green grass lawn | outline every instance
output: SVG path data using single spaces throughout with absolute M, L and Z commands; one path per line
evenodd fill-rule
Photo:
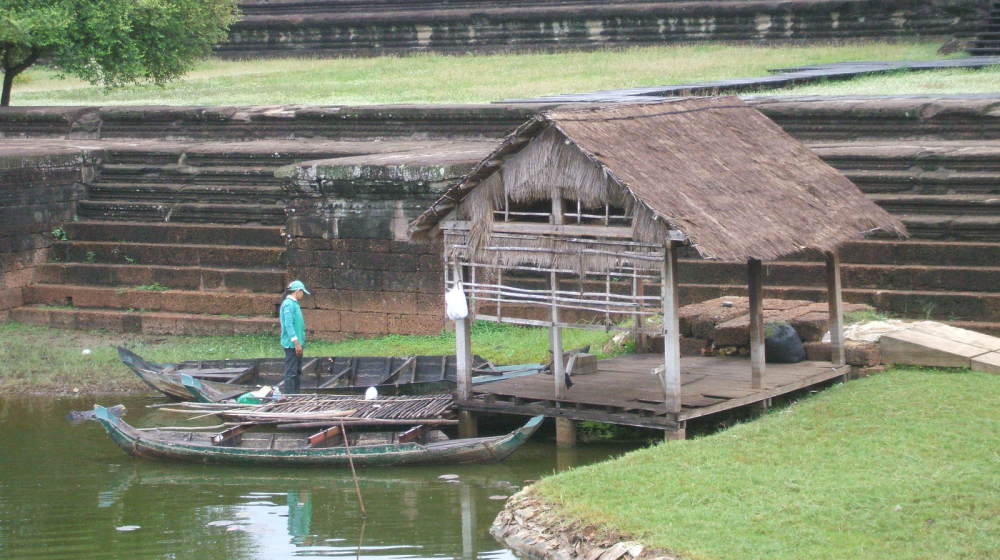
M 859 78 L 843 81 L 831 81 L 779 90 L 756 92 L 763 95 L 880 95 L 889 93 L 902 95 L 909 94 L 927 94 L 996 93 L 1000 92 L 1000 66 L 992 66 L 980 69 L 957 69 L 911 72 L 896 72 Z
M 84 332 L 7 322 L 0 324 L 0 392 L 63 392 L 75 389 L 87 393 L 145 390 L 145 386 L 119 361 L 113 345 L 124 345 L 146 358 L 157 362 L 174 362 L 187 360 L 268 357 L 281 357 L 282 353 L 276 337 L 263 335 L 223 336 L 169 336 L 127 335 L 94 331 Z M 548 330 L 478 322 L 472 328 L 472 351 L 499 364 L 542 362 L 548 358 Z M 361 355 L 383 356 L 454 353 L 454 335 L 448 331 L 435 336 L 391 335 L 367 339 L 353 339 L 337 342 L 312 341 L 307 345 L 306 356 Z M 605 332 L 564 329 L 563 339 L 566 349 L 589 344 L 597 355 L 611 335 Z M 91 350 L 91 354 L 83 355 L 85 349 Z
M 178 105 L 442 103 L 478 103 L 520 97 L 682 83 L 695 81 L 766 75 L 769 69 L 808 64 L 868 60 L 939 59 L 937 42 L 860 42 L 834 45 L 782 46 L 756 46 L 721 44 L 651 47 L 546 54 L 466 55 L 459 56 L 421 55 L 398 57 L 318 59 L 278 59 L 239 61 L 208 60 L 184 78 L 166 87 L 142 86 L 107 92 L 74 79 L 59 79 L 53 72 L 39 68 L 29 70 L 16 81 L 12 97 L 13 105 L 134 104 L 169 104 Z
M 581 521 L 672 552 L 686 559 L 768 560 L 913 559 L 995 559 L 1000 546 L 1000 408 L 1000 376 L 982 373 L 897 369 L 888 373 L 839 385 L 758 419 L 700 439 L 665 443 L 607 462 L 544 478 L 534 489 L 547 501 L 560 504 L 568 519 Z

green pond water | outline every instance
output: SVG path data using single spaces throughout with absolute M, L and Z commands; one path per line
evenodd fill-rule
M 560 453 L 551 442 L 537 436 L 503 464 L 485 465 L 358 469 L 368 519 L 361 518 L 349 469 L 257 468 L 160 463 L 134 459 L 115 446 L 97 422 L 70 423 L 65 416 L 71 410 L 90 409 L 96 400 L 19 397 L 0 400 L 0 559 L 271 559 L 298 557 L 392 559 L 415 558 L 515 558 L 488 534 L 488 527 L 508 496 L 530 481 L 560 469 L 595 462 L 626 451 L 619 445 L 588 445 Z M 125 420 L 139 426 L 183 424 L 182 417 L 144 408 L 158 401 L 150 398 L 98 399 L 108 405 L 121 402 L 130 408 Z M 440 480 L 443 474 L 459 475 L 456 480 Z

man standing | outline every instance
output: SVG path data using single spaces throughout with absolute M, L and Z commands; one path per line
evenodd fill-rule
M 280 306 L 279 314 L 281 330 L 280 340 L 285 353 L 284 366 L 284 375 L 282 392 L 289 394 L 300 392 L 300 380 L 302 363 L 303 349 L 306 342 L 304 320 L 299 303 L 305 295 L 310 294 L 301 281 L 295 280 L 288 285 L 288 294 Z

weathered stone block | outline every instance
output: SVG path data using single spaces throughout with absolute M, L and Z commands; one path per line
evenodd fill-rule
M 341 313 L 340 311 L 326 309 L 318 309 L 316 310 L 303 310 L 304 319 L 307 327 L 310 331 L 321 332 L 338 332 L 342 331 Z
M 330 279 L 331 287 L 338 290 L 367 291 L 375 291 L 380 289 L 383 279 L 383 274 L 381 271 L 371 270 L 330 269 L 328 273 Z
M 846 362 L 850 365 L 864 367 L 871 367 L 879 365 L 881 361 L 881 355 L 878 344 L 873 342 L 853 341 L 847 341 L 844 346 Z
M 801 339 L 805 342 L 817 341 L 821 339 L 828 329 L 829 317 L 828 313 L 824 312 L 814 311 L 792 318 L 790 321 L 791 326 L 795 329 Z
M 803 342 L 804 348 L 806 352 L 806 360 L 813 361 L 824 361 L 828 362 L 831 360 L 832 352 L 830 343 L 815 341 Z
M 445 320 L 442 313 L 433 315 L 397 314 L 393 314 L 389 316 L 389 332 L 401 334 L 412 334 L 435 335 L 441 332 L 445 325 Z
M 699 338 L 712 338 L 715 327 L 719 324 L 744 314 L 748 312 L 748 299 L 744 297 L 721 297 L 702 302 L 683 306 L 679 311 L 680 331 L 683 336 Z
M 383 313 L 341 312 L 341 330 L 345 332 L 364 334 L 386 334 L 390 332 L 389 325 L 389 314 Z

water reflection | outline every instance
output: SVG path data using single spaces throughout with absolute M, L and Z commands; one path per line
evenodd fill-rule
M 359 484 L 370 516 L 362 520 L 350 472 L 346 469 L 304 469 L 254 468 L 162 463 L 135 460 L 120 451 L 94 422 L 69 427 L 65 420 L 66 411 L 91 405 L 80 401 L 17 402 L 0 398 L 0 431 L 8 445 L 0 455 L 0 558 L 89 558 L 268 559 L 297 557 L 385 559 L 412 558 L 513 559 L 487 532 L 505 497 L 521 488 L 525 481 L 622 451 L 616 447 L 590 447 L 556 453 L 554 444 L 532 441 L 504 464 L 396 469 L 359 469 Z M 130 420 L 142 422 L 144 400 L 129 403 Z M 440 479 L 443 474 L 459 475 L 455 480 Z

